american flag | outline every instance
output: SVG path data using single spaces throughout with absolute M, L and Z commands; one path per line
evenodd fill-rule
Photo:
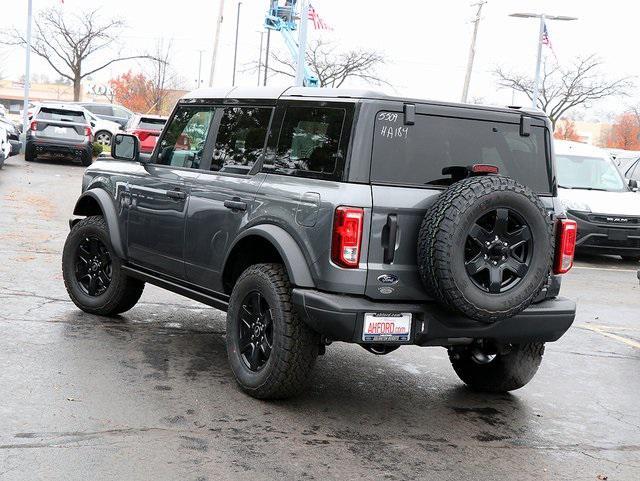
M 312 21 L 315 29 L 332 30 L 332 29 L 318 14 L 314 7 L 309 3 L 308 14 L 308 19 Z
M 557 61 L 557 56 L 554 50 L 550 39 L 549 34 L 547 27 L 546 22 L 544 22 L 543 27 L 543 32 L 540 40 L 542 45 L 546 45 L 551 51 L 556 59 Z

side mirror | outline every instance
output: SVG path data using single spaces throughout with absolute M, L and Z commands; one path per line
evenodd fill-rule
M 628 182 L 628 185 L 631 190 L 636 191 L 638 190 L 638 183 L 636 180 L 632 179 L 631 178 Z
M 135 135 L 117 133 L 119 134 L 114 135 L 112 140 L 111 153 L 113 158 L 118 160 L 133 161 L 139 161 L 139 140 Z

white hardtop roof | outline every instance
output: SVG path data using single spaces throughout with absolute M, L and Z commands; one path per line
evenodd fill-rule
M 554 140 L 554 148 L 555 154 L 566 155 L 585 156 L 594 157 L 611 158 L 607 151 L 589 144 L 571 141 Z
M 409 103 L 420 103 L 482 109 L 483 110 L 494 110 L 525 113 L 530 115 L 541 116 L 545 115 L 543 111 L 522 107 L 506 107 L 470 104 L 466 104 L 391 96 L 379 91 L 364 89 L 301 87 L 217 87 L 213 88 L 200 88 L 185 94 L 181 99 L 262 99 L 275 100 L 283 98 L 297 98 L 301 97 L 308 98 L 361 99 L 395 101 Z

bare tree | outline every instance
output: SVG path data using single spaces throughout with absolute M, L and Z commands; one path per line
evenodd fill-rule
M 98 9 L 69 14 L 61 9 L 49 8 L 39 12 L 36 18 L 32 46 L 32 51 L 47 62 L 57 74 L 73 83 L 74 100 L 80 100 L 82 80 L 116 62 L 145 57 L 140 55 L 109 57 L 103 58 L 101 63 L 92 63 L 98 52 L 103 53 L 118 37 L 125 25 L 124 20 L 113 18 L 104 20 Z M 9 45 L 26 45 L 25 37 L 19 30 L 13 29 L 3 36 L 0 42 Z M 85 64 L 92 62 L 90 67 L 86 69 Z
M 342 52 L 338 52 L 335 45 L 321 40 L 317 40 L 309 44 L 306 55 L 307 63 L 318 79 L 320 87 L 341 87 L 348 78 L 357 78 L 376 85 L 389 84 L 378 74 L 377 69 L 386 63 L 386 59 L 383 54 L 374 50 L 358 49 Z M 296 63 L 293 59 L 278 52 L 272 52 L 271 57 L 274 62 L 268 66 L 271 72 L 289 77 L 296 77 Z
M 539 108 L 546 112 L 555 127 L 556 122 L 566 113 L 576 107 L 613 96 L 627 95 L 633 85 L 629 77 L 614 79 L 608 79 L 601 72 L 602 62 L 596 55 L 577 58 L 572 64 L 566 67 L 562 67 L 556 64 L 550 65 L 545 62 L 542 69 L 540 88 L 537 104 Z M 534 80 L 528 76 L 506 71 L 499 67 L 495 72 L 500 86 L 513 89 L 525 94 L 528 98 L 533 100 Z
M 165 102 L 171 91 L 177 88 L 179 83 L 178 75 L 171 67 L 172 42 L 160 38 L 156 43 L 153 51 L 148 54 L 151 64 L 150 68 L 146 69 L 144 74 L 148 81 L 148 87 L 145 91 L 146 100 L 150 110 L 157 114 L 165 111 Z

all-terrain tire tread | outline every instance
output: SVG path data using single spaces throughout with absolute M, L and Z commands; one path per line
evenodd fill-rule
M 467 178 L 455 183 L 442 193 L 429 209 L 425 215 L 418 234 L 418 266 L 421 278 L 428 294 L 446 307 L 456 310 L 474 319 L 489 322 L 513 316 L 529 306 L 542 290 L 546 282 L 546 278 L 541 280 L 528 296 L 515 307 L 498 311 L 489 311 L 473 305 L 457 286 L 450 269 L 449 246 L 451 245 L 453 233 L 461 219 L 461 213 L 471 205 L 481 200 L 483 196 L 502 190 L 508 190 L 526 197 L 538 210 L 543 217 L 548 218 L 545 209 L 539 198 L 527 187 L 510 178 L 498 175 Z M 546 262 L 550 271 L 552 265 L 554 248 L 548 249 Z M 552 223 L 547 222 L 548 238 L 553 239 Z
M 449 351 L 450 360 L 455 372 L 463 382 L 475 390 L 479 391 L 496 393 L 512 391 L 521 388 L 531 380 L 537 371 L 544 353 L 544 343 L 528 343 L 513 346 L 511 351 L 505 354 L 497 354 L 495 359 L 487 364 L 478 364 L 468 355 L 461 355 L 453 351 Z
M 291 287 L 286 270 L 281 264 L 255 264 L 246 269 L 238 279 L 236 285 L 240 284 L 245 278 L 252 276 L 260 276 L 267 279 L 272 285 L 280 302 L 283 315 L 284 327 L 282 331 L 274 330 L 274 335 L 282 336 L 281 350 L 273 349 L 271 353 L 272 359 L 272 365 L 270 374 L 262 384 L 254 389 L 241 384 L 242 389 L 254 397 L 262 399 L 282 399 L 292 397 L 300 393 L 307 385 L 310 373 L 314 366 L 318 353 L 319 340 L 318 335 L 303 322 L 298 315 L 291 301 Z M 240 302 L 240 299 L 233 299 L 233 293 L 231 302 Z M 278 343 L 274 337 L 274 347 Z
M 129 310 L 134 307 L 140 298 L 144 289 L 144 282 L 126 275 L 120 272 L 119 275 L 112 275 L 112 283 L 109 287 L 111 294 L 106 298 L 104 303 L 98 306 L 89 306 L 83 303 L 81 299 L 76 295 L 70 284 L 73 281 L 69 279 L 67 275 L 63 275 L 65 287 L 71 299 L 77 307 L 86 312 L 106 316 L 113 316 Z M 106 233 L 108 239 L 108 227 L 105 220 L 102 216 L 90 216 L 81 220 L 74 225 L 65 243 L 62 262 L 63 272 L 65 272 L 65 256 L 76 254 L 68 252 L 67 246 L 71 238 L 84 228 L 91 227 Z M 112 248 L 108 245 L 112 259 L 112 270 L 119 269 L 121 264 L 120 260 L 116 258 Z

